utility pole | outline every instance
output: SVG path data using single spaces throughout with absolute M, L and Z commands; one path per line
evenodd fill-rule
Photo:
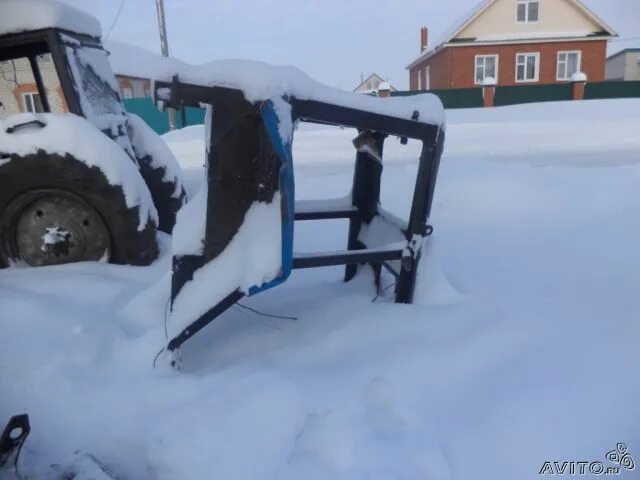
M 169 57 L 169 52 L 167 36 L 166 24 L 164 6 L 163 0 L 156 0 L 157 13 L 158 19 L 158 23 L 160 35 L 161 53 L 163 57 Z M 175 113 L 175 109 L 169 108 L 168 110 L 169 126 L 171 130 L 176 130 Z

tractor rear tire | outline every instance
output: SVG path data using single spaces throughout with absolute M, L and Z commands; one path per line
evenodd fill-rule
M 158 213 L 159 221 L 158 229 L 163 232 L 171 234 L 176 221 L 177 212 L 186 202 L 186 192 L 183 186 L 182 170 L 173 154 L 162 138 L 137 115 L 129 113 L 128 132 L 139 166 L 139 170 L 150 191 L 153 201 Z
M 118 264 L 147 265 L 156 259 L 158 252 L 156 240 L 156 226 L 153 220 L 145 219 L 141 225 L 139 206 L 128 207 L 121 185 L 111 185 L 99 167 L 91 167 L 68 154 L 63 156 L 39 150 L 34 154 L 23 155 L 13 154 L 0 159 L 0 268 L 16 263 L 25 263 L 31 266 L 41 266 L 83 261 L 107 261 Z M 145 188 L 141 179 L 141 187 Z
M 158 230 L 166 233 L 171 234 L 176 222 L 177 213 L 186 201 L 186 192 L 181 185 L 179 197 L 173 195 L 177 187 L 174 181 L 164 181 L 165 168 L 155 168 L 151 156 L 146 156 L 138 159 L 140 173 L 151 193 L 153 201 L 158 213 L 159 223 Z

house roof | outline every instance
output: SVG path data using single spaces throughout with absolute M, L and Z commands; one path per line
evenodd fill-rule
M 623 54 L 629 53 L 640 52 L 640 47 L 636 48 L 626 48 L 619 51 L 607 57 L 607 61 L 615 58 Z
M 429 58 L 450 42 L 465 29 L 494 4 L 499 0 L 481 0 L 454 23 L 436 43 L 434 47 L 426 50 L 416 59 L 406 67 L 408 69 Z M 533 33 L 519 34 L 517 38 L 512 35 L 498 35 L 490 37 L 483 37 L 482 42 L 495 42 L 519 40 L 543 40 L 559 38 L 575 38 L 584 37 L 584 33 L 566 32 L 541 32 L 539 33 Z M 617 33 L 601 18 L 579 0 L 566 0 L 574 5 L 595 23 L 599 24 L 606 33 L 610 36 L 617 36 Z
M 389 89 L 394 91 L 397 90 L 379 75 L 375 73 L 373 73 L 370 75 L 357 86 L 356 87 L 353 91 L 356 92 L 368 82 L 373 79 L 375 79 L 379 80 L 381 84 L 384 83 L 389 87 Z M 369 90 L 365 90 L 360 93 L 368 92 L 368 93 L 377 91 L 376 89 L 373 89 Z
M 116 75 L 146 79 L 150 79 L 158 77 L 166 70 L 166 67 L 170 60 L 161 56 L 159 53 L 155 53 L 140 47 L 130 44 L 112 40 L 109 40 L 104 43 L 105 48 L 110 54 L 109 59 L 113 70 Z
M 370 75 L 359 84 L 355 87 L 354 92 L 356 91 L 363 86 L 372 79 L 376 79 L 380 81 L 380 82 L 384 82 L 385 80 L 379 75 L 375 73 L 373 73 Z

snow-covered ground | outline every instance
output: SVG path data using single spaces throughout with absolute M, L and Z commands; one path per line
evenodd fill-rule
M 285 285 L 243 302 L 260 311 L 298 318 L 294 320 L 269 319 L 235 307 L 183 346 L 184 372 L 154 371 L 151 361 L 164 343 L 164 320 L 169 290 L 169 238 L 163 237 L 163 257 L 147 269 L 98 264 L 0 271 L 0 419 L 28 411 L 34 428 L 22 455 L 22 471 L 38 473 L 52 463 L 70 463 L 76 450 L 92 452 L 124 479 L 535 479 L 545 462 L 598 461 L 611 465 L 604 455 L 624 441 L 636 463 L 635 471 L 624 470 L 618 478 L 640 478 L 640 377 L 638 373 L 640 334 L 640 99 L 559 103 L 448 112 L 447 140 L 431 221 L 435 228 L 422 261 L 416 305 L 396 305 L 376 296 L 367 271 L 348 284 L 341 283 L 341 268 L 296 271 Z M 294 139 L 298 198 L 341 197 L 349 190 L 353 164 L 352 131 L 303 126 Z M 382 203 L 397 215 L 407 215 L 416 168 L 417 145 L 403 146 L 394 138 L 385 145 Z M 194 127 L 164 136 L 186 169 L 187 188 L 193 194 L 202 182 L 202 127 Z M 341 249 L 347 240 L 345 221 L 297 223 L 296 251 Z

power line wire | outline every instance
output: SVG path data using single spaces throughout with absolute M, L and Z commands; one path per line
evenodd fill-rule
M 118 10 L 110 28 L 106 36 L 105 37 L 105 42 L 109 37 L 117 23 L 122 12 L 125 4 L 127 0 L 121 0 Z
M 238 302 L 237 301 L 236 305 L 241 308 L 252 312 L 258 315 L 270 318 L 289 320 L 297 321 L 298 319 L 297 317 L 291 316 L 284 316 L 271 314 L 262 312 L 255 309 L 247 306 Z

